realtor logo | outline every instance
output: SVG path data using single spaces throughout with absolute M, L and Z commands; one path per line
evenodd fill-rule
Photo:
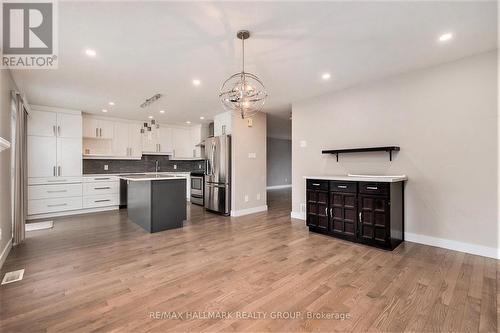
M 49 0 L 43 1 L 3 2 L 2 7 L 2 68 L 29 69 L 46 69 L 57 68 L 57 33 L 55 16 L 56 10 L 56 2 Z

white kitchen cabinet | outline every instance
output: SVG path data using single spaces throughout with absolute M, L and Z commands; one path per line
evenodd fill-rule
M 67 138 L 57 138 L 57 176 L 63 177 L 80 176 L 82 175 L 82 143 L 81 139 Z
M 113 151 L 112 157 L 135 158 L 140 158 L 142 155 L 141 128 L 141 124 L 136 123 L 116 122 L 114 124 Z
M 191 129 L 191 140 L 193 147 L 193 157 L 196 158 L 200 158 L 201 156 L 201 148 L 199 145 L 202 139 L 202 127 L 203 126 L 199 125 L 197 126 L 193 126 Z
M 114 122 L 97 118 L 85 117 L 83 120 L 83 138 L 107 139 L 113 139 L 114 129 Z
M 82 139 L 82 119 L 81 115 L 60 113 L 57 113 L 57 136 L 64 138 L 74 138 L 80 140 Z
M 129 154 L 129 124 L 124 122 L 115 122 L 114 127 L 113 150 L 113 157 L 127 157 Z
M 57 161 L 57 138 L 54 136 L 36 136 L 28 135 L 27 140 L 27 155 L 28 177 L 56 177 Z
M 165 153 L 165 154 L 174 152 L 173 151 L 172 138 L 172 133 L 173 129 L 169 127 L 163 126 L 162 126 L 157 130 L 159 131 L 158 136 L 158 142 L 159 146 L 158 148 L 160 153 Z
M 191 136 L 191 132 L 189 128 L 179 128 L 173 127 L 172 132 L 173 158 L 193 158 L 193 151 L 194 147 Z
M 150 132 L 146 130 L 142 135 L 142 149 L 143 153 L 158 153 L 159 133 L 156 129 L 153 128 Z
M 232 130 L 232 113 L 230 112 L 226 112 L 215 115 L 214 120 L 214 136 L 218 136 L 226 134 L 228 135 L 231 134 Z
M 142 124 L 138 123 L 130 123 L 128 129 L 128 136 L 129 148 L 130 148 L 129 152 L 129 156 L 136 158 L 141 158 L 142 154 L 142 136 L 141 132 Z
M 29 114 L 27 122 L 27 135 L 32 135 L 50 137 L 55 137 L 57 128 L 57 112 L 39 111 L 32 110 Z

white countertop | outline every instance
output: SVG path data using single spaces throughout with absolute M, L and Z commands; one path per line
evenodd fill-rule
M 111 176 L 120 177 L 126 175 L 178 175 L 190 175 L 190 172 L 176 172 L 178 171 L 170 172 L 163 171 L 159 172 L 127 172 L 117 173 L 97 174 L 84 174 L 83 177 L 100 177 Z
M 388 183 L 405 181 L 409 178 L 405 175 L 347 175 L 318 175 L 316 176 L 304 176 L 305 179 L 329 180 L 350 181 L 374 182 L 390 182 Z
M 162 174 L 158 173 L 160 174 L 155 174 L 143 175 L 145 174 L 134 175 L 130 174 L 126 176 L 119 176 L 120 180 L 121 179 L 132 181 L 149 181 L 164 180 L 183 179 L 187 179 L 187 177 L 186 176 L 167 174 Z

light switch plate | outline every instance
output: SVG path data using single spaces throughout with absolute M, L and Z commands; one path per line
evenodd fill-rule
M 250 201 L 249 200 L 249 199 L 248 195 L 245 195 L 244 200 L 246 202 Z
M 256 157 L 256 153 L 248 153 L 248 158 L 255 159 Z
M 173 167 L 176 171 L 177 168 L 177 165 L 175 164 L 174 163 Z
M 109 168 L 109 167 L 106 163 L 106 165 L 104 165 L 104 169 L 106 172 Z
M 301 140 L 300 143 L 300 147 L 302 148 L 307 147 L 307 141 L 303 140 Z

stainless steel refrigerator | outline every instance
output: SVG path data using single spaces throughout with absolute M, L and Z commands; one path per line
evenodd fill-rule
M 204 195 L 205 208 L 212 211 L 226 215 L 230 215 L 231 205 L 231 137 L 228 135 L 223 135 L 205 139 L 205 155 L 206 161 Z

